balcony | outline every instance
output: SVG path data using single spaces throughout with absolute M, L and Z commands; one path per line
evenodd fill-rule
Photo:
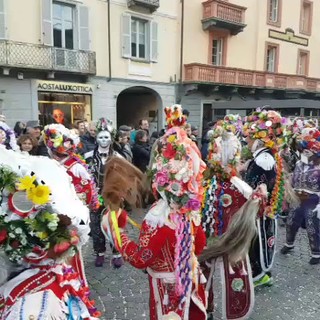
M 202 83 L 209 84 L 226 85 L 244 87 L 260 88 L 282 90 L 294 90 L 310 92 L 320 92 L 320 79 L 305 77 L 307 76 L 281 74 L 256 71 L 208 65 L 194 63 L 192 64 L 185 65 L 185 76 L 184 83 Z
M 210 0 L 203 3 L 203 17 L 202 24 L 204 30 L 210 30 L 214 28 L 229 30 L 232 35 L 235 35 L 243 31 L 246 26 L 245 21 L 245 12 L 247 8 L 230 3 L 225 1 L 219 0 Z
M 160 4 L 160 0 L 128 0 L 128 7 L 131 8 L 142 7 L 146 8 L 152 12 L 156 11 L 159 8 Z
M 96 56 L 94 52 L 78 50 L 72 50 L 40 45 L 17 42 L 9 41 L 0 41 L 0 67 L 15 68 L 48 71 L 53 71 L 92 75 L 96 74 Z

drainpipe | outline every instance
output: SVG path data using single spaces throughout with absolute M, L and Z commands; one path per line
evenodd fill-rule
M 181 27 L 180 36 L 181 40 L 180 53 L 180 75 L 177 98 L 177 103 L 181 103 L 181 95 L 183 87 L 183 71 L 184 53 L 184 4 L 185 4 L 184 0 L 181 0 Z
M 111 0 L 108 0 L 108 53 L 109 71 L 109 76 L 107 82 L 110 82 L 112 79 L 112 64 L 111 47 L 111 17 Z

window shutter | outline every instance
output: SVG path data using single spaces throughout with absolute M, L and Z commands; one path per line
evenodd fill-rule
M 218 65 L 221 65 L 219 66 L 223 65 L 223 39 L 219 39 L 218 42 Z
M 6 39 L 7 37 L 6 19 L 6 11 L 5 0 L 0 0 L 0 39 Z
M 44 45 L 47 45 L 52 46 L 53 44 L 53 32 L 52 13 L 52 0 L 42 0 L 42 40 Z
M 89 8 L 85 6 L 80 6 L 78 11 L 79 13 L 79 49 L 82 50 L 90 50 L 89 27 Z
M 122 57 L 127 58 L 131 58 L 131 16 L 128 14 L 123 14 L 122 17 Z
M 158 60 L 158 23 L 154 21 L 152 21 L 151 24 L 151 61 L 153 62 L 157 62 Z

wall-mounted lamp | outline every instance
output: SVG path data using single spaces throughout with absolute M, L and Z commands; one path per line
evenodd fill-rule
M 24 78 L 24 74 L 22 72 L 18 72 L 17 77 L 18 80 L 23 80 Z

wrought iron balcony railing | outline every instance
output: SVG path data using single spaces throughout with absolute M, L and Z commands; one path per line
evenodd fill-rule
M 231 34 L 235 35 L 242 31 L 246 27 L 245 20 L 245 15 L 246 7 L 239 6 L 226 1 L 218 0 L 210 0 L 203 3 L 203 18 L 202 22 L 204 31 L 214 27 L 230 30 Z
M 5 67 L 42 70 L 49 71 L 58 71 L 85 74 L 96 74 L 96 57 L 95 52 L 76 50 L 72 50 L 47 46 L 9 41 L 0 41 L 0 66 Z
M 185 65 L 185 77 L 184 81 L 187 83 L 202 83 L 222 85 L 230 85 L 257 88 L 270 88 L 284 90 L 299 90 L 309 92 L 320 92 L 320 79 L 297 75 L 293 75 L 274 73 L 265 72 L 250 70 L 225 67 L 194 63 L 192 64 Z
M 155 11 L 159 8 L 160 4 L 160 0 L 129 0 L 127 1 L 129 9 L 130 8 L 133 7 L 144 7 L 150 10 L 150 12 L 154 12 Z

